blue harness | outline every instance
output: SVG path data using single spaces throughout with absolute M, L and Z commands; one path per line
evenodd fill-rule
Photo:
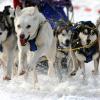
M 30 40 L 28 41 L 30 45 L 30 51 L 36 51 L 37 49 L 36 42 L 35 44 L 36 38 L 32 40 Z
M 82 48 L 78 50 L 80 54 L 82 54 L 86 57 L 86 61 L 85 62 L 87 63 L 91 61 L 92 61 L 92 59 L 93 55 L 97 52 L 97 48 L 98 48 L 96 43 L 98 42 L 94 43 L 96 44 L 94 44 L 89 48 Z
M 45 20 L 44 22 L 40 23 L 39 28 L 38 27 L 37 33 L 34 39 L 30 40 L 28 40 L 28 41 L 30 45 L 30 51 L 36 51 L 37 50 L 37 46 L 35 42 L 36 42 L 36 39 L 38 35 L 40 30 L 41 30 L 42 25 L 46 23 L 48 21 Z

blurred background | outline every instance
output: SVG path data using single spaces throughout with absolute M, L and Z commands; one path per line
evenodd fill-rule
M 72 3 L 74 7 L 74 17 L 75 21 L 86 20 L 90 20 L 94 22 L 95 23 L 97 19 L 100 15 L 100 0 L 72 0 Z
M 100 15 L 100 0 L 71 0 L 74 8 L 74 21 L 76 22 L 82 20 L 90 20 L 94 22 L 95 23 L 97 19 Z M 9 4 L 12 5 L 12 0 L 0 0 L 0 10 L 4 10 L 3 9 L 4 6 Z

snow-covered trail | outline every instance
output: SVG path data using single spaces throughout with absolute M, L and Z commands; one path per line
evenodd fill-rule
M 89 62 L 91 63 L 86 64 L 86 76 L 87 76 L 85 81 L 83 81 L 80 74 L 80 69 L 78 72 L 76 76 L 72 78 L 67 76 L 65 71 L 61 71 L 63 72 L 63 81 L 60 83 L 58 82 L 56 78 L 52 78 L 52 79 L 48 77 L 46 73 L 45 74 L 42 68 L 39 72 L 38 70 L 38 79 L 39 81 L 38 86 L 41 88 L 39 89 L 33 89 L 32 83 L 32 79 L 31 74 L 28 80 L 23 80 L 25 79 L 21 76 L 22 77 L 17 76 L 12 79 L 12 80 L 8 82 L 9 81 L 3 81 L 2 78 L 2 69 L 0 69 L 0 100 L 100 100 L 100 74 L 96 76 L 93 76 L 91 72 L 91 71 L 93 68 L 93 62 Z M 84 20 L 91 20 L 95 23 L 99 15 L 96 11 L 98 9 L 100 9 L 100 0 L 71 0 L 73 1 L 73 5 L 79 5 L 82 7 L 78 10 L 75 10 L 74 16 L 75 20 L 75 21 Z M 4 5 L 8 5 L 8 4 L 12 5 L 11 0 L 0 0 L 0 10 L 3 10 Z M 84 9 L 86 7 L 88 7 L 93 9 L 93 11 L 89 12 L 85 12 Z M 47 72 L 47 70 L 44 71 Z M 99 66 L 100 68 L 100 65 Z

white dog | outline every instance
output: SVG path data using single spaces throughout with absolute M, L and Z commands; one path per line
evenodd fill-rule
M 48 74 L 51 75 L 55 74 L 54 64 L 55 60 L 56 48 L 56 39 L 53 34 L 53 31 L 50 25 L 47 21 L 45 17 L 38 11 L 37 7 L 28 7 L 21 10 L 17 9 L 16 10 L 16 15 L 14 23 L 15 23 L 15 30 L 17 34 L 18 42 L 19 53 L 19 57 L 18 74 L 22 75 L 25 71 L 25 66 L 27 69 L 27 65 L 30 70 L 30 67 L 33 71 L 33 75 L 34 81 L 33 79 L 34 84 L 34 86 L 37 81 L 37 76 L 35 68 L 38 61 L 40 57 L 45 56 L 47 57 L 49 66 Z

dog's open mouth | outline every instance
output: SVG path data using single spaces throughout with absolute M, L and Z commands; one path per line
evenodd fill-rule
M 29 39 L 30 35 L 26 38 L 20 38 L 20 40 L 21 46 L 25 46 L 27 43 Z
M 22 46 L 25 46 L 27 42 L 27 40 L 25 39 L 20 39 L 20 42 Z

